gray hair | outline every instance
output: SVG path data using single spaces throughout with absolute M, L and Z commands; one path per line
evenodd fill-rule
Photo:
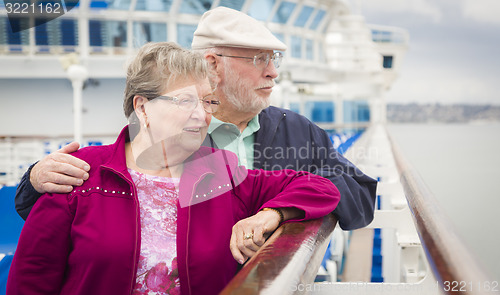
M 156 42 L 143 45 L 128 66 L 124 102 L 123 106 L 125 115 L 128 119 L 134 112 L 133 102 L 134 96 L 139 95 L 151 100 L 161 95 L 163 91 L 167 90 L 172 82 L 179 78 L 191 78 L 195 80 L 201 80 L 208 77 L 208 71 L 206 61 L 200 53 L 195 52 L 185 49 L 174 43 L 170 42 Z
M 193 51 L 200 54 L 204 57 L 208 54 L 214 54 L 214 55 L 223 53 L 223 51 L 222 50 L 226 47 L 222 47 L 218 46 L 217 47 L 213 47 L 198 49 L 193 49 Z M 216 90 L 218 86 L 214 81 L 214 76 L 215 74 L 213 66 L 207 64 L 208 68 L 208 76 L 212 91 Z

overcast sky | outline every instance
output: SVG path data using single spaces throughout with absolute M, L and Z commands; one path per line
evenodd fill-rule
M 500 0 L 357 0 L 358 5 L 368 24 L 376 24 L 402 27 L 408 30 L 410 35 L 410 46 L 404 60 L 400 76 L 386 97 L 389 102 L 416 102 L 420 103 L 437 102 L 445 104 L 456 103 L 488 103 L 500 105 Z

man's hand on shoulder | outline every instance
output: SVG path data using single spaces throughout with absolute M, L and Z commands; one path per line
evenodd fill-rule
M 78 150 L 79 146 L 78 142 L 73 142 L 48 155 L 36 164 L 32 169 L 30 175 L 30 182 L 38 193 L 67 193 L 72 191 L 74 186 L 78 186 L 82 185 L 84 181 L 88 179 L 90 167 L 86 162 L 68 154 Z

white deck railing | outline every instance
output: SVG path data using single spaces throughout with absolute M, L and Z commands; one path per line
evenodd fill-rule
M 51 138 L 29 137 L 0 137 L 0 186 L 14 186 L 18 184 L 22 176 L 31 164 L 41 159 L 48 154 L 59 149 L 64 145 L 72 141 L 70 137 Z M 87 138 L 83 143 L 83 146 L 113 143 L 114 139 L 112 136 L 98 136 L 100 137 Z

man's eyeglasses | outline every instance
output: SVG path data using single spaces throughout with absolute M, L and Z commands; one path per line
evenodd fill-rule
M 215 54 L 218 56 L 236 58 L 241 58 L 253 60 L 253 63 L 256 68 L 262 70 L 268 66 L 270 60 L 272 60 L 275 67 L 275 68 L 279 68 L 279 65 L 280 67 L 283 56 L 281 52 L 276 52 L 272 54 L 267 53 L 263 52 L 258 54 L 253 57 L 234 56 L 219 54 Z
M 171 101 L 175 103 L 182 110 L 188 112 L 193 111 L 197 106 L 200 101 L 202 105 L 206 112 L 211 114 L 217 111 L 220 102 L 216 96 L 212 94 L 206 96 L 201 99 L 197 97 L 189 95 L 182 95 L 177 96 L 161 96 L 155 97 L 159 99 Z

